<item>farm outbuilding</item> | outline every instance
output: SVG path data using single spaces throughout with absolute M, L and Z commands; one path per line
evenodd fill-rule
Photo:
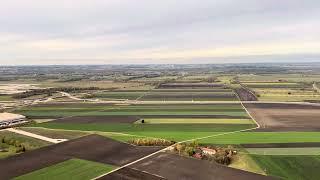
M 0 128 L 3 128 L 16 125 L 19 124 L 21 124 L 27 122 L 27 120 L 25 116 L 17 114 L 9 113 L 0 113 Z

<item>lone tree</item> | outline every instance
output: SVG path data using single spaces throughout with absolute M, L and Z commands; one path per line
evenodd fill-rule
M 145 123 L 144 118 L 143 120 L 142 118 L 141 123 Z

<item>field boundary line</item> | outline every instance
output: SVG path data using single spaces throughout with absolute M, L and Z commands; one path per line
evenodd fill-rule
M 246 112 L 248 115 L 254 122 L 257 126 L 256 130 L 257 129 L 261 127 L 260 125 L 251 114 L 244 105 L 238 94 L 235 95 L 238 97 L 238 98 L 242 107 Z

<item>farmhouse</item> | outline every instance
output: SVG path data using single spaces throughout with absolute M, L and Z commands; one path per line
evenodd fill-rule
M 200 148 L 203 153 L 205 154 L 212 155 L 216 154 L 216 150 L 214 149 L 206 148 L 202 147 L 204 148 Z
M 21 124 L 27 122 L 26 117 L 22 115 L 9 113 L 0 113 L 0 128 L 3 128 L 16 125 L 19 124 Z

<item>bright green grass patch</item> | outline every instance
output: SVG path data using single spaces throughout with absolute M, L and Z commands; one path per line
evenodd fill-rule
M 210 144 L 241 144 L 262 143 L 281 143 L 302 142 L 320 142 L 320 132 L 238 132 L 240 133 L 226 134 L 228 135 L 219 136 L 212 138 L 207 138 L 200 141 L 199 143 Z
M 257 163 L 266 173 L 268 175 L 279 177 L 284 179 L 297 180 L 316 180 L 320 179 L 320 173 L 319 168 L 320 160 L 320 156 L 273 156 L 255 155 L 251 155 L 251 156 Z
M 233 156 L 232 163 L 228 166 L 230 167 L 243 170 L 245 171 L 254 172 L 254 173 L 266 175 L 265 173 L 252 158 L 250 155 L 241 153 L 240 155 L 240 153 L 235 156 Z
M 246 151 L 251 154 L 266 155 L 320 155 L 320 147 L 305 147 L 303 148 L 246 148 Z
M 132 124 L 118 123 L 120 124 L 112 123 L 107 124 L 95 123 L 86 124 L 68 123 L 59 123 L 49 122 L 47 123 L 35 124 L 31 126 L 38 127 L 42 127 L 52 129 L 64 129 L 68 130 L 91 131 L 108 132 L 123 133 L 131 135 L 150 137 L 159 138 L 178 141 L 207 136 L 224 132 L 229 132 L 234 131 L 251 128 L 256 125 L 250 124 Z
M 72 159 L 65 161 L 36 171 L 14 178 L 17 180 L 44 180 L 42 179 L 50 180 L 65 180 L 69 179 L 82 180 L 89 180 L 105 173 L 109 172 L 115 168 L 115 167 L 110 165 L 94 162 L 78 159 Z
M 216 119 L 210 118 L 143 118 L 144 122 L 150 124 L 253 124 L 252 120 L 248 119 L 220 119 L 214 118 Z M 139 120 L 134 123 L 141 123 L 142 120 Z

